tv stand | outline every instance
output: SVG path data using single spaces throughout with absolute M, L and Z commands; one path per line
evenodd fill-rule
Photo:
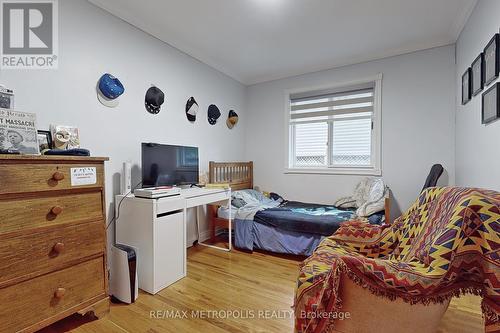
M 186 209 L 211 204 L 226 204 L 231 208 L 231 189 L 186 188 L 181 190 L 180 195 L 172 197 L 165 197 L 154 199 L 136 197 L 132 195 L 125 196 L 121 195 L 116 196 L 116 203 L 121 202 L 120 213 L 115 212 L 115 216 L 120 216 L 116 221 L 116 242 L 132 246 L 137 249 L 138 272 L 139 288 L 151 294 L 155 294 L 159 291 L 186 276 L 187 269 L 186 260 L 187 250 L 186 221 Z M 220 247 L 202 243 L 198 238 L 198 244 L 230 252 L 232 248 L 232 242 L 231 227 L 230 231 L 228 247 Z

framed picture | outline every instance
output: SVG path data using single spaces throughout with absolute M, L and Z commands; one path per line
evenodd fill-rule
M 7 109 L 14 109 L 14 95 L 13 91 L 1 85 L 0 86 L 0 108 Z
M 51 125 L 51 131 L 53 140 L 54 148 L 57 149 L 64 149 L 62 150 L 69 149 L 80 148 L 79 132 L 78 128 L 73 126 L 57 125 Z
M 36 121 L 36 114 L 17 111 L 6 109 L 0 109 L 0 149 L 8 149 L 12 151 L 19 152 L 20 154 L 39 155 L 39 149 L 37 140 Z
M 479 92 L 483 90 L 484 86 L 484 55 L 482 52 L 473 62 L 471 67 L 472 71 L 472 96 L 476 96 Z
M 499 74 L 499 40 L 500 38 L 498 32 L 489 42 L 484 50 L 484 86 L 487 86 L 497 78 Z
M 500 118 L 500 81 L 482 94 L 482 124 L 487 124 Z
M 471 78 L 472 72 L 471 68 L 468 68 L 464 74 L 462 76 L 462 105 L 466 104 L 470 101 L 471 97 L 471 86 L 472 88 L 471 82 Z
M 40 153 L 41 152 L 45 150 L 52 149 L 52 135 L 50 131 L 38 130 L 37 132 L 37 136 Z

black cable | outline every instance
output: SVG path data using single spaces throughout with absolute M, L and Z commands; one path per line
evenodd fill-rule
M 141 181 L 131 189 L 128 193 L 124 195 L 120 201 L 116 210 L 115 216 L 110 220 L 106 227 L 106 231 L 113 222 L 118 220 L 120 213 L 120 208 L 123 201 L 127 196 L 133 192 L 136 188 L 142 184 L 142 181 Z

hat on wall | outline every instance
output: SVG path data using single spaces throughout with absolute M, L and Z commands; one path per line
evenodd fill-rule
M 230 130 L 231 129 L 238 123 L 238 116 L 237 114 L 234 110 L 230 110 L 228 115 L 228 119 L 226 120 L 226 124 Z
M 221 114 L 220 111 L 216 105 L 212 104 L 208 107 L 208 114 L 207 112 L 208 120 L 209 124 L 214 125 L 215 125 L 217 121 Z
M 187 119 L 191 122 L 197 121 L 196 120 L 196 116 L 199 107 L 194 97 L 190 97 L 187 102 L 186 105 L 186 113 Z
M 165 98 L 164 94 L 158 87 L 154 86 L 151 86 L 147 91 L 145 97 L 145 107 L 148 112 L 152 114 L 157 114 L 161 111 L 161 106 L 164 102 L 164 98 Z
M 99 101 L 104 105 L 108 107 L 116 107 L 119 103 L 118 97 L 124 93 L 124 87 L 122 83 L 115 77 L 109 73 L 105 73 L 100 77 L 97 87 L 97 96 Z

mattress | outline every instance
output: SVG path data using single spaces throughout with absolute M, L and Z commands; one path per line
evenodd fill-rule
M 233 222 L 235 229 L 235 247 L 251 251 L 255 249 L 259 249 L 276 253 L 299 255 L 310 256 L 324 237 L 320 235 L 282 230 L 272 227 L 264 225 L 247 220 L 235 219 Z

